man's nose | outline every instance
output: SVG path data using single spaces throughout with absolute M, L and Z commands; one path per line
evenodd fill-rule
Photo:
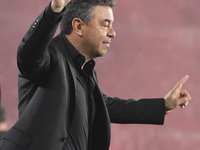
M 114 38 L 116 37 L 116 33 L 114 29 L 111 27 L 108 34 L 109 37 Z

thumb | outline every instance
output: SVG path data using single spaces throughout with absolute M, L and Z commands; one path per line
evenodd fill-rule
M 178 104 L 178 106 L 185 104 L 185 103 L 190 101 L 191 99 L 191 97 L 189 96 L 185 96 L 187 97 L 182 97 L 177 100 Z

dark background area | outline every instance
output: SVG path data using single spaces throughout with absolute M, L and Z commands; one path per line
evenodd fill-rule
M 184 110 L 179 108 L 167 115 L 163 126 L 151 125 L 128 125 L 112 124 L 112 138 L 110 150 L 190 150 L 198 150 L 200 146 L 200 120 L 199 116 L 200 112 L 200 89 L 200 58 L 200 0 L 118 0 L 117 4 L 114 8 L 115 21 L 113 26 L 117 34 L 116 38 L 112 40 L 111 47 L 104 57 L 96 59 L 96 69 L 101 90 L 108 96 L 115 96 L 126 99 L 133 98 L 137 100 L 143 98 L 156 98 L 164 97 L 179 80 L 187 74 L 191 77 L 184 86 L 191 95 L 193 99 Z M 2 106 L 6 109 L 7 115 L 8 128 L 12 127 L 18 117 L 17 106 L 18 102 L 17 85 L 17 79 L 18 71 L 16 63 L 16 54 L 18 45 L 31 24 L 44 8 L 49 4 L 50 0 L 33 0 L 35 1 L 21 0 L 14 1 L 8 0 L 0 0 L 0 77 L 2 102 Z

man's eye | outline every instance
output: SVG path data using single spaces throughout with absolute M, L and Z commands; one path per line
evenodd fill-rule
M 108 27 L 108 25 L 106 24 L 102 25 L 105 27 Z

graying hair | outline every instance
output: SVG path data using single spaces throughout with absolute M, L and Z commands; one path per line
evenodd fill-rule
M 65 9 L 66 9 L 62 16 L 61 25 L 60 24 L 61 29 L 61 33 L 69 35 L 72 31 L 73 27 L 72 26 L 72 22 L 74 18 L 79 18 L 84 22 L 87 24 L 88 24 L 93 17 L 94 15 L 94 10 L 95 6 L 99 5 L 102 6 L 108 6 L 112 8 L 114 6 L 115 2 L 115 0 L 71 0 L 71 2 L 70 3 L 66 5 Z

